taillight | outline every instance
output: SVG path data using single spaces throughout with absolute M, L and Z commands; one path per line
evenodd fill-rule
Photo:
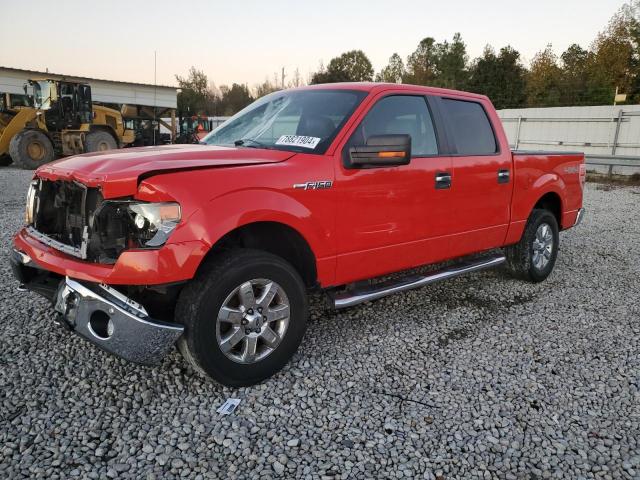
M 584 188 L 586 180 L 586 165 L 585 163 L 581 163 L 579 169 L 579 177 L 582 188 Z

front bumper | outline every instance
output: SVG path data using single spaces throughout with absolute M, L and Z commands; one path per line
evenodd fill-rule
M 13 239 L 13 247 L 29 256 L 41 268 L 55 273 L 84 281 L 114 285 L 159 285 L 180 282 L 193 278 L 200 263 L 208 251 L 208 246 L 200 240 L 167 244 L 159 249 L 145 249 L 129 250 L 121 253 L 115 264 L 102 264 L 85 261 L 60 251 L 30 235 L 27 228 L 22 228 Z
M 23 252 L 13 250 L 11 257 L 12 268 L 16 277 L 24 286 L 53 300 L 54 308 L 60 315 L 59 322 L 104 350 L 129 361 L 146 365 L 158 364 L 182 334 L 185 328 L 181 325 L 160 321 L 150 317 L 143 306 L 125 296 L 120 292 L 106 285 L 82 282 L 66 277 L 52 276 L 37 268 L 31 258 Z M 48 285 L 43 279 L 47 279 Z

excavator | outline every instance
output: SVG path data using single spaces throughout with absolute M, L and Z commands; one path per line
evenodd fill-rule
M 25 96 L 31 89 L 33 101 L 33 106 L 11 106 L 9 94 L 0 100 L 0 165 L 8 165 L 12 162 L 24 169 L 34 169 L 59 157 L 119 148 L 133 143 L 135 135 L 132 130 L 126 129 L 122 114 L 117 110 L 93 104 L 90 85 L 71 81 L 48 79 L 31 79 L 25 86 Z

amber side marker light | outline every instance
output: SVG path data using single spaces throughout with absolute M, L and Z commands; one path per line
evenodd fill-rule
M 404 158 L 405 156 L 405 152 L 403 151 L 384 151 L 382 152 L 378 152 L 378 157 L 383 158 Z

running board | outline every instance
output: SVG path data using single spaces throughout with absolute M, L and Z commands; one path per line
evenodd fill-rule
M 504 255 L 492 255 L 461 262 L 423 275 L 414 275 L 360 288 L 329 294 L 332 306 L 336 309 L 341 309 L 357 305 L 361 303 L 385 297 L 392 294 L 418 288 L 433 283 L 469 273 L 491 268 L 498 266 L 504 263 L 506 259 Z

